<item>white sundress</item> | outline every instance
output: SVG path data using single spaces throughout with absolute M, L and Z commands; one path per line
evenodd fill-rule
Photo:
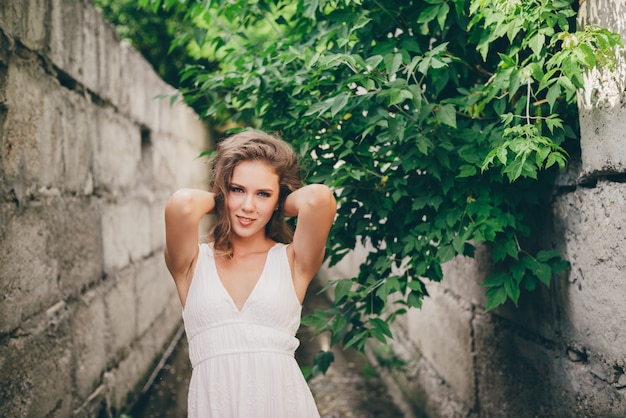
M 183 316 L 189 347 L 189 356 L 193 368 L 188 397 L 188 417 L 193 418 L 199 417 L 250 418 L 299 418 L 320 417 L 309 388 L 294 357 L 299 341 L 295 336 L 299 326 L 302 308 L 295 293 L 285 244 L 277 244 L 269 250 L 263 272 L 240 312 L 220 280 L 214 260 L 212 248 L 206 244 L 200 244 L 198 258 L 183 312 Z

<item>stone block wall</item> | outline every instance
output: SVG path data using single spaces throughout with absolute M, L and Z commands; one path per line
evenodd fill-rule
M 485 248 L 479 248 L 474 259 L 458 258 L 445 265 L 443 282 L 427 284 L 429 294 L 420 310 L 414 310 L 394 323 L 392 349 L 371 345 L 368 350 L 370 358 L 381 365 L 380 370 L 408 416 L 455 417 L 626 417 L 626 241 L 626 52 L 619 51 L 617 68 L 613 71 L 593 71 L 585 80 L 586 87 L 579 95 L 581 134 L 581 155 L 573 156 L 568 168 L 560 175 L 551 206 L 544 208 L 551 222 L 545 229 L 545 243 L 558 249 L 571 263 L 571 270 L 554 281 L 550 289 L 543 287 L 532 293 L 523 293 L 518 309 L 509 304 L 485 314 L 484 289 L 480 285 L 491 269 L 489 255 Z M 626 37 L 626 3 L 607 0 L 587 0 L 580 4 L 579 24 L 599 24 Z M 341 265 L 338 270 L 322 271 L 322 277 L 351 277 L 355 272 L 345 273 L 349 266 Z M 354 254 L 353 266 L 358 264 L 361 249 Z
M 0 0 L 0 416 L 23 417 L 116 416 L 146 380 L 159 356 L 180 326 L 181 307 L 163 261 L 164 230 L 163 207 L 170 194 L 179 187 L 206 187 L 208 167 L 197 155 L 211 146 L 207 128 L 190 109 L 180 103 L 171 107 L 168 100 L 155 100 L 156 96 L 174 91 L 161 80 L 141 55 L 120 41 L 112 28 L 88 0 Z

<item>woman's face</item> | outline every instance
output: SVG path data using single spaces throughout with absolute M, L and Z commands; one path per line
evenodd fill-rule
M 233 172 L 226 201 L 227 210 L 231 225 L 233 235 L 243 238 L 253 237 L 259 234 L 265 234 L 265 227 L 271 218 L 278 204 L 279 196 L 279 177 L 271 166 L 261 161 L 244 161 L 237 164 Z

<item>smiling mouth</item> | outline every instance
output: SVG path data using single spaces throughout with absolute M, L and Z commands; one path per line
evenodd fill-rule
M 241 216 L 237 215 L 237 217 L 241 223 L 248 224 L 249 224 L 255 221 L 255 219 Z

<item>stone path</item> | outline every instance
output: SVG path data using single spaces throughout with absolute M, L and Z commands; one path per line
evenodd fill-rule
M 312 379 L 309 383 L 322 418 L 399 418 L 403 415 L 394 404 L 387 390 L 368 363 L 364 355 L 353 351 L 344 352 L 335 349 L 335 361 L 327 373 Z M 129 414 L 133 418 L 180 418 L 186 416 L 186 398 L 191 370 L 188 358 L 187 339 L 183 336 L 154 382 Z M 302 343 L 296 354 L 299 364 L 311 364 L 313 357 L 324 343 L 318 338 L 314 338 L 308 329 L 304 328 L 298 333 Z M 318 286 L 314 284 L 305 304 L 305 314 L 319 308 L 326 306 L 326 300 L 321 296 L 314 296 Z

